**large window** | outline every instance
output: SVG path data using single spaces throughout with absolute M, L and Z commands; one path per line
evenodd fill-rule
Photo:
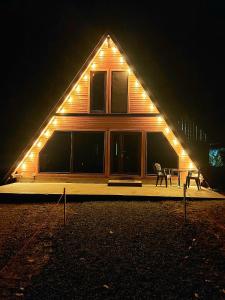
M 80 173 L 103 173 L 104 163 L 104 132 L 75 132 L 73 135 L 73 171 Z
M 69 132 L 54 132 L 53 134 L 44 147 L 40 152 L 39 157 L 39 171 L 42 172 L 61 172 L 63 173 L 70 172 L 70 167 L 71 145 L 71 133 Z
M 117 174 L 138 175 L 140 174 L 141 166 L 141 133 L 135 132 L 112 132 L 111 135 L 111 174 Z
M 128 73 L 123 71 L 114 71 L 112 72 L 111 91 L 111 112 L 114 113 L 125 113 L 127 112 L 128 94 Z
M 158 132 L 153 132 L 151 133 L 147 133 L 147 172 L 148 174 L 152 174 L 154 173 L 153 164 L 157 162 L 161 164 L 162 168 L 177 168 L 178 166 L 178 157 L 176 153 L 168 141 L 162 133 Z
M 104 132 L 64 132 L 56 131 L 52 136 L 41 151 L 39 155 L 39 171 L 49 173 L 104 173 Z
M 106 92 L 106 76 L 107 72 L 105 71 L 99 71 L 95 72 L 91 72 L 90 75 L 90 87 L 91 107 L 91 112 L 95 112 L 96 113 L 101 112 L 105 112 Z

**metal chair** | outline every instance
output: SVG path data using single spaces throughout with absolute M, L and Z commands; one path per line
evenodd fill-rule
M 198 190 L 202 189 L 201 188 L 200 177 L 200 170 L 192 170 L 188 171 L 188 174 L 186 178 L 186 186 L 189 187 L 190 185 L 190 180 L 195 180 Z
M 168 171 L 166 168 L 162 169 L 160 164 L 158 163 L 154 163 L 153 167 L 155 171 L 156 175 L 157 173 L 156 184 L 157 187 L 159 179 L 160 179 L 160 186 L 162 183 L 163 179 L 165 179 L 166 188 L 168 185 L 168 178 L 170 181 L 170 185 L 172 185 L 170 170 Z

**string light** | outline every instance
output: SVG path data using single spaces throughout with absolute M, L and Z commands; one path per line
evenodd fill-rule
M 38 148 L 41 148 L 42 144 L 42 142 L 38 142 L 37 144 Z
M 68 99 L 68 103 L 72 103 L 72 99 L 73 101 L 72 96 L 68 96 L 67 101 Z
M 178 143 L 177 139 L 174 139 L 173 142 L 174 145 L 176 146 Z
M 102 58 L 104 55 L 104 51 L 102 49 L 99 54 L 100 57 Z
M 34 157 L 34 153 L 32 151 L 29 156 L 30 159 L 33 159 Z
M 186 154 L 186 152 L 183 148 L 181 154 L 183 156 L 187 155 Z
M 131 72 L 131 69 L 129 67 L 128 69 L 128 73 L 130 76 Z
M 53 121 L 53 125 L 57 125 L 58 121 L 57 123 L 57 119 L 54 119 Z
M 151 103 L 150 108 L 151 111 L 155 110 L 154 109 L 154 105 L 155 104 Z
M 81 86 L 77 85 L 76 90 L 77 93 L 81 92 L 80 91 L 80 87 Z
M 142 96 L 145 100 L 147 96 L 147 95 L 145 91 L 144 93 L 143 91 Z
M 167 135 L 170 131 L 169 127 L 166 127 L 165 130 L 165 131 Z
M 122 57 L 120 57 L 120 63 L 123 64 L 124 62 L 124 58 Z
M 135 87 L 139 87 L 139 85 L 140 85 L 138 81 L 136 79 L 135 83 Z
M 116 47 L 112 47 L 113 54 L 114 53 L 118 52 L 117 51 L 117 48 Z
M 193 168 L 194 166 L 192 162 L 189 163 L 189 168 Z
M 88 79 L 88 75 L 86 73 L 83 78 L 86 82 Z
M 65 109 L 63 107 L 60 111 L 60 113 L 65 113 Z
M 91 66 L 92 69 L 94 70 L 96 68 L 96 64 L 94 62 Z
M 157 118 L 159 122 L 162 122 L 163 120 L 162 116 L 158 116 L 158 118 Z
M 104 42 L 104 44 L 107 44 L 108 42 L 108 38 L 106 38 Z
M 25 163 L 22 164 L 22 169 L 23 171 L 26 170 L 26 166 L 27 167 Z
M 48 138 L 50 136 L 50 132 L 47 130 L 45 133 L 45 137 Z

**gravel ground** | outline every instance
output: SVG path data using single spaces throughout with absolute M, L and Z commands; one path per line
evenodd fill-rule
M 1 215 L 0 226 L 1 233 L 0 246 L 0 265 L 4 268 L 0 272 L 3 276 L 1 296 L 7 299 L 136 299 L 225 299 L 225 202 L 215 201 L 189 202 L 187 210 L 188 214 L 188 221 L 185 226 L 183 220 L 183 203 L 174 201 L 160 202 L 142 202 L 134 201 L 128 202 L 116 201 L 114 202 L 97 202 L 69 203 L 67 209 L 67 225 L 63 228 L 63 207 L 52 204 L 18 205 L 7 204 L 0 206 Z M 15 255 L 32 236 L 32 241 L 13 259 Z M 7 263 L 8 268 L 3 267 Z

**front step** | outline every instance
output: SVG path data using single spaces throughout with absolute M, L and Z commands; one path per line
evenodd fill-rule
M 108 186 L 122 186 L 137 187 L 142 187 L 142 181 L 140 180 L 131 180 L 133 179 L 128 180 L 122 179 L 124 180 L 120 180 L 116 179 L 118 180 L 108 180 Z

